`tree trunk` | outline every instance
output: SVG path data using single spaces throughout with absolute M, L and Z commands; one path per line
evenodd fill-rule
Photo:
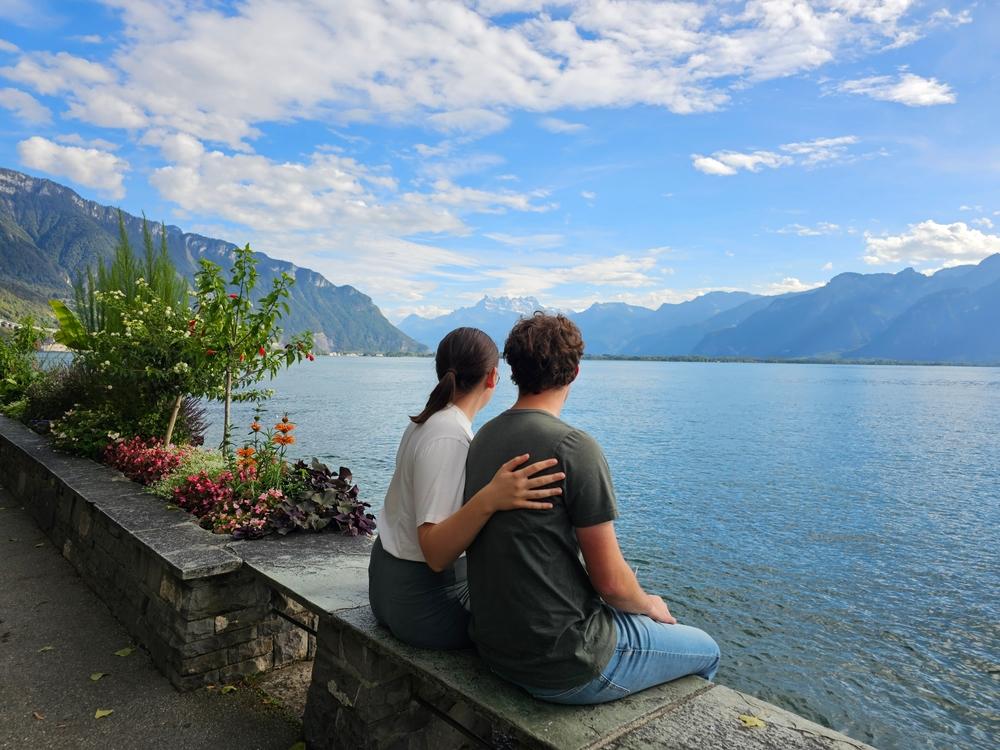
M 177 397 L 172 410 L 168 425 L 164 443 L 166 448 L 170 447 L 177 418 L 183 402 L 184 395 L 180 393 Z
M 231 368 L 227 368 L 225 378 L 224 422 L 224 427 L 223 440 L 221 448 L 224 456 L 230 458 L 230 432 L 231 428 L 230 424 L 231 416 L 232 389 L 233 379 Z

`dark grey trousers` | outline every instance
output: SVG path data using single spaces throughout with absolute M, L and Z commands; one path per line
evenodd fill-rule
M 413 646 L 435 649 L 455 649 L 473 647 L 468 635 L 469 612 L 468 608 L 469 598 L 465 557 L 459 558 L 451 569 L 436 574 L 426 563 L 404 560 L 394 557 L 385 550 L 380 539 L 376 539 L 371 552 L 369 567 L 369 599 L 372 610 L 379 623 L 386 627 L 399 639 Z

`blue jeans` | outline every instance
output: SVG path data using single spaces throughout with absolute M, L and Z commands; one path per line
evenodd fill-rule
M 720 650 L 713 638 L 698 628 L 679 624 L 669 625 L 656 622 L 643 615 L 628 614 L 612 610 L 618 633 L 618 642 L 609 662 L 601 674 L 586 684 L 566 690 L 541 690 L 523 686 L 535 699 L 567 705 L 585 705 L 609 702 L 656 685 L 693 674 L 712 680 L 717 671 L 720 661 Z

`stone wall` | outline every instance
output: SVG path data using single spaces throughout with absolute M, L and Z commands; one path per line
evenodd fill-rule
M 297 604 L 267 585 L 226 546 L 228 539 L 199 528 L 185 512 L 173 509 L 115 471 L 93 462 L 53 452 L 44 438 L 0 416 L 0 483 L 27 508 L 43 531 L 137 641 L 149 651 L 155 664 L 179 690 L 187 690 L 211 683 L 227 682 L 314 655 L 316 639 L 275 613 L 274 609 L 315 627 L 315 618 Z

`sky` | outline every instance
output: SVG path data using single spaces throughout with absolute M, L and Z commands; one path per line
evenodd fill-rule
M 738 289 L 767 294 L 809 289 L 842 272 L 896 272 L 910 265 L 924 273 L 1000 253 L 1000 3 L 995 0 L 764 0 L 701 2 L 490 0 L 154 0 L 0 0 L 0 165 L 61 181 L 92 199 L 286 259 L 367 293 L 394 322 L 411 313 L 434 316 L 489 295 L 534 296 L 547 306 L 579 310 L 595 302 L 623 302 L 653 307 L 716 290 Z

